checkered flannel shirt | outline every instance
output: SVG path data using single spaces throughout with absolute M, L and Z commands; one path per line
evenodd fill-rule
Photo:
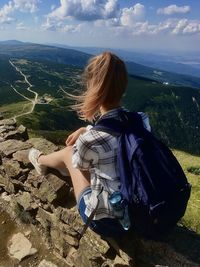
M 115 191 L 119 191 L 120 183 L 118 171 L 117 160 L 117 137 L 105 132 L 94 130 L 89 126 L 84 134 L 80 135 L 76 142 L 74 146 L 74 151 L 72 159 L 73 166 L 81 170 L 88 170 L 90 173 L 91 190 L 92 190 L 91 194 L 84 196 L 84 200 L 86 204 L 86 208 L 85 213 L 88 217 L 95 208 L 97 204 L 97 197 L 99 194 L 99 202 L 98 207 L 95 213 L 94 220 L 97 220 L 103 218 L 114 218 L 113 211 L 108 200 L 109 196 Z M 103 115 L 104 118 L 111 117 L 117 117 L 121 108 L 117 108 L 110 111 Z M 150 131 L 149 119 L 147 115 L 141 112 L 138 113 L 142 116 L 144 127 Z M 103 186 L 103 191 L 101 191 Z

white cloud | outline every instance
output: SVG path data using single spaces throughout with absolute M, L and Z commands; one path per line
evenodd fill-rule
M 145 13 L 145 7 L 139 3 L 138 3 L 132 7 L 128 8 L 126 8 L 122 9 L 122 12 L 120 20 L 121 20 L 121 24 L 124 26 L 132 26 L 136 21 L 140 21 L 144 19 Z
M 23 22 L 19 22 L 21 23 L 17 23 L 16 28 L 18 30 L 28 30 L 28 27 L 25 26 Z
M 67 0 L 60 0 L 60 6 L 47 15 L 49 18 L 53 18 L 59 20 L 63 20 L 69 17 L 71 17 L 81 21 L 90 21 L 100 19 L 105 19 L 112 18 L 116 16 L 117 16 L 117 12 L 119 11 L 119 7 L 117 3 L 117 0 Z
M 39 0 L 28 0 L 30 1 L 22 0 L 11 0 L 13 1 L 9 1 L 7 5 L 6 3 L 0 10 L 0 23 L 10 23 L 15 20 L 11 15 L 16 11 L 25 12 L 35 13 L 38 9 L 37 4 L 41 1 Z
M 81 32 L 80 31 L 82 27 L 82 24 L 77 24 L 79 25 L 73 24 L 75 25 L 71 24 L 67 24 L 61 21 L 53 21 L 49 18 L 47 18 L 46 22 L 42 25 L 42 29 L 46 31 L 54 31 L 69 32 L 73 33 L 77 32 Z
M 170 5 L 164 8 L 160 8 L 157 10 L 157 14 L 169 15 L 178 14 L 184 14 L 189 13 L 191 9 L 190 10 L 190 6 L 180 6 L 174 5 Z
M 51 5 L 51 10 L 54 10 L 56 7 L 56 5 Z
M 183 34 L 196 34 L 198 33 L 199 35 L 200 31 L 200 21 L 196 22 L 192 22 L 188 23 L 188 24 L 183 30 Z
M 4 5 L 0 10 L 0 23 L 9 23 L 13 21 L 14 19 L 10 16 L 14 11 L 14 7 L 11 1 L 9 3 Z
M 33 13 L 37 11 L 38 10 L 38 6 L 37 6 L 40 1 L 41 0 L 28 0 L 30 1 L 24 0 L 13 0 L 14 7 L 15 9 L 20 11 L 23 12 L 28 12 Z
M 179 35 L 195 34 L 199 34 L 200 32 L 200 21 L 192 20 L 183 19 L 179 21 L 178 22 L 176 26 L 172 32 L 172 34 Z

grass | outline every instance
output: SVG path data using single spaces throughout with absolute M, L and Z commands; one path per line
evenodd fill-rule
M 28 101 L 22 101 L 20 102 L 9 104 L 2 105 L 0 108 L 0 112 L 3 114 L 4 118 L 10 118 L 14 116 L 14 115 L 18 115 L 22 113 L 24 113 L 30 111 L 31 107 L 32 107 L 32 103 Z
M 174 150 L 173 152 L 179 161 L 188 179 L 188 180 L 192 186 L 191 196 L 188 205 L 185 215 L 182 219 L 181 221 L 186 227 L 191 229 L 199 234 L 200 234 L 200 222 L 199 218 L 200 212 L 200 175 L 189 172 L 188 169 L 192 167 L 193 166 L 199 166 L 200 164 L 200 157 L 196 156 L 180 151 Z

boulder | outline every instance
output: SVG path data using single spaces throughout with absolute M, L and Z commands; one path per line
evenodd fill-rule
M 66 199 L 68 195 L 70 190 L 69 185 L 68 185 L 62 180 L 56 176 L 52 174 L 48 174 L 46 177 L 46 178 L 41 184 L 38 191 L 38 197 L 44 202 L 51 202 L 49 203 L 55 202 L 59 202 Z
M 58 147 L 56 145 L 49 141 L 43 138 L 32 138 L 25 142 L 27 143 L 34 147 L 35 148 L 41 151 L 45 154 L 48 154 L 58 150 Z
M 31 210 L 33 207 L 33 200 L 31 194 L 28 192 L 23 192 L 23 193 L 16 197 L 16 202 L 21 206 L 22 206 L 25 211 Z
M 14 153 L 13 155 L 13 159 L 18 161 L 21 162 L 26 166 L 29 164 L 28 153 L 29 153 L 29 149 L 25 149 L 27 150 L 20 150 Z
M 31 144 L 29 143 L 18 140 L 14 140 L 14 139 L 12 140 L 8 140 L 0 143 L 0 154 L 1 154 L 8 157 L 9 156 L 16 152 L 16 151 L 23 150 L 31 148 Z
M 6 173 L 9 178 L 13 178 L 17 179 L 22 172 L 22 168 L 21 170 L 19 162 L 11 159 L 5 159 L 7 158 L 3 159 L 3 166 Z
M 37 249 L 33 248 L 31 243 L 22 233 L 18 233 L 14 235 L 13 235 L 10 241 L 10 243 L 8 247 L 8 251 L 11 257 L 12 257 L 20 261 L 26 257 L 33 255 L 37 253 Z
M 16 121 L 13 119 L 2 119 L 4 120 L 0 120 L 0 126 L 6 126 L 4 125 L 9 126 L 16 126 Z
M 0 174 L 0 187 L 3 187 L 5 191 L 9 192 L 10 193 L 14 193 L 15 191 L 14 185 L 13 184 L 9 178 L 5 175 Z
M 38 266 L 39 267 L 58 267 L 58 266 L 51 262 L 50 261 L 42 260 Z
M 12 139 L 21 140 L 25 141 L 28 140 L 28 135 L 27 128 L 22 125 L 20 125 L 17 129 L 13 131 L 9 131 L 4 137 L 5 140 Z

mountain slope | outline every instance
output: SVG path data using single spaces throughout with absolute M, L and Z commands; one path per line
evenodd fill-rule
M 124 98 L 124 105 L 131 110 L 142 111 L 146 112 L 149 116 L 153 131 L 165 142 L 170 146 L 176 148 L 194 153 L 200 154 L 200 90 L 187 87 L 169 85 L 165 85 L 152 79 L 144 78 L 136 76 L 129 76 L 129 82 L 127 92 Z M 69 111 L 70 102 L 66 97 L 65 91 L 78 94 L 81 87 L 79 82 L 82 68 L 74 67 L 43 60 L 12 59 L 12 62 L 26 75 L 28 82 L 32 84 L 32 90 L 38 93 L 39 96 L 33 113 L 18 117 L 18 121 L 34 131 L 52 131 L 65 130 L 72 131 L 85 123 L 78 120 L 76 114 Z M 18 73 L 10 64 L 8 59 L 4 58 L 4 60 L 0 60 L 0 65 L 3 71 L 0 74 L 0 111 L 8 117 L 22 114 L 26 111 L 31 110 L 32 102 L 27 100 L 27 98 L 33 99 L 35 95 L 27 90 L 28 85 L 23 76 Z M 12 85 L 18 91 L 14 91 Z M 25 100 L 23 96 L 27 97 Z
M 53 46 L 44 45 L 29 43 L 25 43 L 14 41 L 8 41 L 5 43 L 0 43 L 0 55 L 6 55 L 11 57 L 22 58 L 37 60 L 47 60 L 59 63 L 75 66 L 84 67 L 91 55 L 87 53 L 82 52 L 72 49 Z M 153 68 L 142 65 L 131 61 L 127 61 L 126 63 L 128 71 L 131 74 L 154 79 L 161 82 L 167 82 L 173 84 L 193 87 L 200 89 L 200 78 L 194 77 L 193 76 L 176 74 L 169 72 L 161 70 L 158 68 Z

